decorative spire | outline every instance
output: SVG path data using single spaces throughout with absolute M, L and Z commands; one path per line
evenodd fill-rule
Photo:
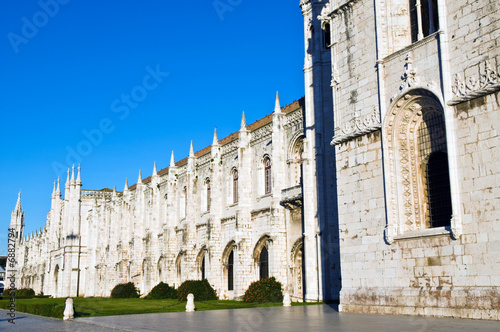
M 218 145 L 218 138 L 217 133 L 217 129 L 215 126 L 214 132 L 213 141 L 212 145 Z
M 138 181 L 137 182 L 138 184 L 142 183 L 142 179 L 141 170 L 139 170 Z
M 72 167 L 71 183 L 73 184 L 75 181 L 75 168 L 74 163 Z
M 190 148 L 189 157 L 194 157 L 193 141 L 191 140 Z
M 172 150 L 171 158 L 170 163 L 170 167 L 175 167 L 175 164 L 174 151 Z
M 81 184 L 81 168 L 79 163 L 78 168 L 78 173 L 76 182 L 77 184 Z
M 56 195 L 56 182 L 58 181 L 54 181 L 53 192 L 52 193 L 52 197 L 55 197 Z
M 65 188 L 68 188 L 70 184 L 70 170 L 68 167 L 67 174 L 67 178 L 65 186 Z
M 245 114 L 243 110 L 241 123 L 240 128 L 240 130 L 246 130 L 246 123 Z
M 60 186 L 60 177 L 58 177 L 57 182 L 57 193 L 59 194 L 61 193 Z
M 279 97 L 279 93 L 277 91 L 276 95 L 275 108 L 274 113 L 278 114 L 281 113 L 282 113 L 280 103 Z
M 157 168 L 156 161 L 154 161 L 154 163 L 153 174 L 151 175 L 155 176 L 159 175 L 157 173 Z
M 113 191 L 112 196 L 115 197 L 117 196 L 116 185 L 114 185 L 114 187 Z
M 22 211 L 21 198 L 21 191 L 19 191 L 18 196 L 18 197 L 15 208 L 15 212 L 20 212 Z
M 128 178 L 126 178 L 124 189 L 124 191 L 128 191 L 129 187 L 128 189 Z

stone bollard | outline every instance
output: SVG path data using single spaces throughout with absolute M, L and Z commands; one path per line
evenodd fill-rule
M 289 307 L 291 306 L 291 302 L 289 292 L 285 292 L 284 294 L 283 301 L 283 306 L 285 307 Z
M 194 300 L 194 296 L 191 292 L 187 297 L 186 312 L 194 312 L 195 310 Z
M 71 297 L 67 297 L 65 303 L 65 307 L 63 320 L 73 319 L 74 317 L 73 299 Z

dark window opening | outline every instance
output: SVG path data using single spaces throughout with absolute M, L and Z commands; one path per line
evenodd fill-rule
M 327 49 L 330 47 L 331 43 L 331 33 L 330 24 L 328 23 L 326 23 L 324 29 L 324 48 Z
M 228 261 L 228 290 L 234 290 L 233 279 L 233 272 L 234 260 L 233 251 L 232 251 L 229 256 Z
M 438 7 L 437 0 L 410 0 L 410 12 L 411 32 L 412 42 L 415 42 L 439 30 Z M 421 18 L 421 26 L 419 26 L 419 14 Z
M 427 165 L 426 175 L 427 177 L 427 186 L 430 215 L 430 227 L 437 227 L 450 226 L 450 222 L 452 214 L 451 194 L 450 187 L 448 161 L 447 154 L 443 152 L 440 151 L 431 153 Z
M 428 211 L 429 215 L 428 222 L 428 227 L 437 227 L 450 226 L 450 222 L 452 214 L 451 193 L 450 186 L 446 136 L 444 117 L 442 113 L 432 111 L 425 114 L 418 130 L 418 141 L 421 170 L 423 177 L 423 185 L 427 192 Z
M 202 278 L 201 278 L 202 280 L 206 278 L 205 275 L 205 257 L 203 257 L 201 267 L 201 272 Z
M 260 263 L 259 261 L 260 269 L 260 279 L 264 279 L 269 277 L 269 269 L 268 252 L 267 248 L 263 247 L 263 248 L 260 255 Z
M 211 201 L 211 193 L 210 180 L 207 180 L 207 194 L 206 192 L 207 198 L 207 211 L 210 211 Z

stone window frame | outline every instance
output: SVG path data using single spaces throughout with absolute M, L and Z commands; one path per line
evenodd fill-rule
M 443 31 L 440 27 L 445 26 L 446 18 L 446 4 L 441 0 L 394 0 L 390 1 L 386 0 L 382 0 L 376 7 L 377 25 L 378 34 L 381 38 L 379 43 L 381 51 L 382 58 L 402 50 L 427 39 Z M 424 14 L 429 13 L 429 8 L 425 12 L 421 4 L 424 1 L 435 4 L 431 12 L 436 11 L 431 20 L 430 16 Z M 430 22 L 425 25 L 430 26 L 435 19 L 434 29 L 429 27 L 428 31 L 424 31 L 423 22 Z M 429 17 L 427 21 L 424 16 Z M 416 7 L 418 2 L 418 8 Z
M 272 190 L 272 166 L 271 159 L 269 155 L 265 155 L 263 160 L 264 172 L 264 195 L 271 194 Z
M 261 236 L 254 247 L 253 253 L 254 267 L 254 279 L 258 280 L 261 279 L 261 264 L 260 257 L 263 249 L 266 248 L 268 253 L 267 266 L 268 277 L 272 277 L 271 268 L 271 264 L 272 246 L 273 240 L 269 234 L 264 234 L 266 235 Z
M 184 186 L 181 192 L 180 202 L 179 206 L 179 210 L 180 220 L 184 220 L 186 218 L 187 214 L 187 186 Z
M 201 249 L 200 249 L 196 258 L 196 262 L 198 277 L 201 281 L 207 277 L 208 263 L 208 258 L 207 260 L 208 254 L 208 249 L 206 245 L 203 245 Z M 202 269 L 205 268 L 204 270 Z
M 408 0 L 410 23 L 410 30 L 411 42 L 414 43 L 421 40 L 430 35 L 438 31 L 439 31 L 439 11 L 438 0 Z M 428 31 L 424 32 L 424 28 L 427 24 Z M 414 10 L 413 16 L 411 11 Z M 427 20 L 424 19 L 427 15 Z M 413 10 L 412 5 L 415 6 Z M 433 27 L 432 23 L 435 23 Z M 427 5 L 427 8 L 424 6 Z M 434 22 L 435 19 L 437 22 Z M 421 3 L 426 2 L 423 4 Z
M 222 256 L 222 275 L 224 280 L 223 284 L 227 285 L 222 288 L 228 291 L 235 291 L 235 276 L 236 276 L 234 267 L 237 263 L 237 250 L 238 246 L 234 240 L 229 241 L 224 250 Z M 232 252 L 233 254 L 233 262 L 231 267 L 232 277 L 232 289 L 229 289 L 229 258 Z
M 239 199 L 239 192 L 238 194 L 239 186 L 239 176 L 238 169 L 234 166 L 231 170 L 231 192 L 230 194 L 232 199 L 231 202 L 233 204 L 237 204 Z
M 396 240 L 441 235 L 449 235 L 456 240 L 461 233 L 461 218 L 459 218 L 459 201 L 455 198 L 458 194 L 458 186 L 454 185 L 452 179 L 454 175 L 452 171 L 454 154 L 449 142 L 450 133 L 443 103 L 432 92 L 421 89 L 416 89 L 409 91 L 394 102 L 385 117 L 382 129 L 383 145 L 384 180 L 385 184 L 387 221 L 385 232 L 385 238 L 388 244 L 392 244 Z M 427 111 L 441 112 L 445 120 L 449 166 L 452 208 L 452 215 L 449 226 L 430 228 L 425 228 L 423 216 L 425 207 L 425 191 L 419 167 L 417 134 L 419 124 L 422 120 L 422 111 L 425 107 Z M 402 141 L 408 142 L 406 148 L 401 149 Z
M 302 166 L 305 159 L 306 159 L 305 152 L 306 137 L 302 131 L 296 132 L 290 142 L 287 153 L 287 160 L 286 162 L 288 166 L 288 186 L 291 187 L 302 185 Z
M 211 195 L 211 181 L 209 177 L 206 177 L 204 181 L 203 182 L 203 189 L 201 192 L 201 209 L 204 213 L 202 214 L 210 212 L 212 198 Z

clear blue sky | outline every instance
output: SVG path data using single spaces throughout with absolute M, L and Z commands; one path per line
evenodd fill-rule
M 2 138 L 0 142 L 0 255 L 7 252 L 6 238 L 11 213 L 15 206 L 18 191 L 22 189 L 22 204 L 25 212 L 26 234 L 45 225 L 54 181 L 60 175 L 63 186 L 66 177 L 62 169 L 74 162 L 81 162 L 83 189 L 117 188 L 121 192 L 127 176 L 130 184 L 135 183 L 140 168 L 144 177 L 151 175 L 154 160 L 160 169 L 168 166 L 172 149 L 178 161 L 187 156 L 191 139 L 196 151 L 211 144 L 214 126 L 218 127 L 219 139 L 238 130 L 243 110 L 249 124 L 273 111 L 275 93 L 279 90 L 282 107 L 304 95 L 303 71 L 303 23 L 298 0 L 220 0 L 177 1 L 157 0 L 134 1 L 128 0 L 97 1 L 93 0 L 0 1 L 0 106 Z

